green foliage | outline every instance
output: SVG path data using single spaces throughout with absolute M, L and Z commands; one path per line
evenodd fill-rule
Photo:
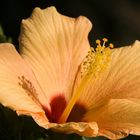
M 92 138 L 82 137 L 82 140 L 109 140 L 107 138 L 103 137 L 96 137 Z
M 41 137 L 43 136 L 43 132 L 42 128 L 41 128 L 33 121 L 31 117 L 23 116 L 18 117 L 15 112 L 9 109 L 5 108 L 2 106 L 0 106 L 0 140 L 36 140 Z
M 7 42 L 12 43 L 12 38 L 8 37 L 7 39 L 6 35 L 5 35 L 1 25 L 0 26 L 0 43 L 4 43 Z

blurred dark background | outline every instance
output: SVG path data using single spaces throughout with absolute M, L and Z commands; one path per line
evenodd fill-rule
M 32 11 L 35 7 L 39 7 L 44 8 L 53 5 L 57 8 L 59 12 L 65 15 L 73 17 L 76 17 L 80 15 L 83 15 L 89 18 L 93 24 L 93 28 L 89 36 L 90 43 L 93 45 L 96 39 L 99 38 L 106 37 L 117 46 L 121 46 L 126 45 L 133 43 L 135 39 L 140 39 L 140 0 L 3 0 L 3 4 L 0 4 L 0 23 L 4 29 L 5 32 L 7 36 L 9 36 L 13 38 L 13 43 L 17 45 L 18 43 L 18 38 L 20 30 L 20 26 L 21 20 L 29 17 Z
M 54 5 L 60 13 L 71 17 L 76 17 L 80 15 L 83 15 L 89 18 L 93 24 L 93 28 L 89 35 L 89 39 L 92 46 L 97 38 L 101 38 L 106 37 L 117 47 L 131 44 L 132 43 L 136 40 L 140 40 L 140 0 L 3 0 L 1 4 L 0 5 L 0 23 L 2 26 L 5 32 L 6 36 L 10 37 L 13 39 L 13 43 L 17 46 L 18 46 L 18 38 L 20 31 L 20 26 L 21 20 L 29 17 L 32 11 L 35 7 L 38 7 L 45 8 L 49 6 Z M 129 136 L 129 137 L 125 139 L 137 140 L 135 139 L 140 140 L 140 137 L 133 136 Z

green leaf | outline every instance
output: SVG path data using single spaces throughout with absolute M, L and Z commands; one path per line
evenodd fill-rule
M 44 134 L 41 132 L 43 132 L 41 127 L 38 126 L 31 117 L 25 116 L 17 116 L 16 112 L 12 111 L 12 110 L 2 106 L 1 104 L 0 106 L 0 140 L 38 140 L 38 138 L 42 138 Z
M 36 139 L 39 140 L 46 140 L 43 138 L 38 138 L 40 139 Z
M 8 37 L 8 39 L 4 33 L 2 26 L 0 24 L 0 43 L 6 43 L 7 42 L 12 43 L 12 38 Z
M 82 137 L 82 140 L 109 140 L 107 138 L 103 137 L 94 137 L 90 138 L 86 137 Z
M 67 140 L 82 140 L 82 137 L 79 135 L 75 134 L 71 134 L 70 136 L 69 134 L 69 139 Z

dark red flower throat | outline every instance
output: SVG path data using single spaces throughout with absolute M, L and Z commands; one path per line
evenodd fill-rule
M 66 107 L 67 106 L 67 102 L 64 96 L 65 95 L 58 95 L 54 97 L 53 97 L 50 103 L 51 108 L 51 112 L 49 111 L 45 108 L 44 108 L 46 115 L 50 122 L 57 123 L 58 123 L 58 121 L 61 116 L 61 115 Z M 83 116 L 87 110 L 85 106 L 82 104 L 77 102 L 74 106 L 67 120 L 67 122 L 80 122 Z

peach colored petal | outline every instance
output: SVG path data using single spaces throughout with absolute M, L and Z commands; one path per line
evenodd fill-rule
M 93 137 L 97 136 L 98 132 L 98 127 L 96 122 L 89 122 L 91 123 L 81 122 L 78 123 L 74 122 L 70 122 L 68 123 L 61 124 L 51 123 L 46 126 L 46 127 L 51 129 L 56 132 L 62 132 L 60 133 L 70 134 L 74 133 L 78 134 L 82 136 Z
M 89 43 L 87 38 L 90 28 L 91 30 L 91 25 L 90 21 L 86 18 L 81 16 L 76 19 L 67 17 L 60 14 L 56 11 L 55 7 L 49 7 L 49 8 L 42 10 L 36 7 L 30 18 L 22 21 L 22 24 L 20 38 L 20 52 L 22 56 L 31 66 L 39 83 L 43 90 L 47 98 L 51 99 L 54 95 L 65 94 L 67 100 L 71 95 L 75 77 L 79 66 L 86 54 L 89 49 Z
M 110 101 L 103 105 L 97 108 L 93 109 L 88 112 L 87 113 L 84 118 L 85 121 L 93 121 L 97 122 L 99 129 L 99 135 L 105 136 L 111 139 L 118 139 L 126 136 L 129 134 L 131 134 L 140 135 L 140 99 L 131 100 L 127 99 L 111 99 Z
M 100 105 L 112 98 L 121 99 L 130 99 L 128 98 L 140 99 L 140 51 L 140 42 L 136 41 L 133 45 L 116 49 L 112 49 L 112 53 L 110 65 L 108 67 L 106 71 L 95 77 L 93 77 L 92 82 L 88 84 L 88 88 L 87 86 L 81 95 L 81 96 L 79 100 L 83 103 L 89 108 L 87 109 L 95 108 Z
M 39 95 L 41 91 L 37 85 L 35 78 L 32 72 L 25 62 L 20 56 L 17 52 L 15 48 L 12 44 L 4 43 L 5 44 L 0 44 L 0 102 L 1 104 L 14 110 L 19 114 L 30 115 L 33 117 L 39 116 L 37 120 L 36 118 L 36 121 L 44 120 L 45 124 L 48 123 L 48 119 L 47 119 L 43 110 L 41 106 L 38 101 L 41 97 L 37 96 Z M 26 81 L 26 80 L 30 81 L 32 84 L 32 86 Z M 38 124 L 42 126 L 44 124 Z M 33 88 L 34 86 L 34 90 Z

